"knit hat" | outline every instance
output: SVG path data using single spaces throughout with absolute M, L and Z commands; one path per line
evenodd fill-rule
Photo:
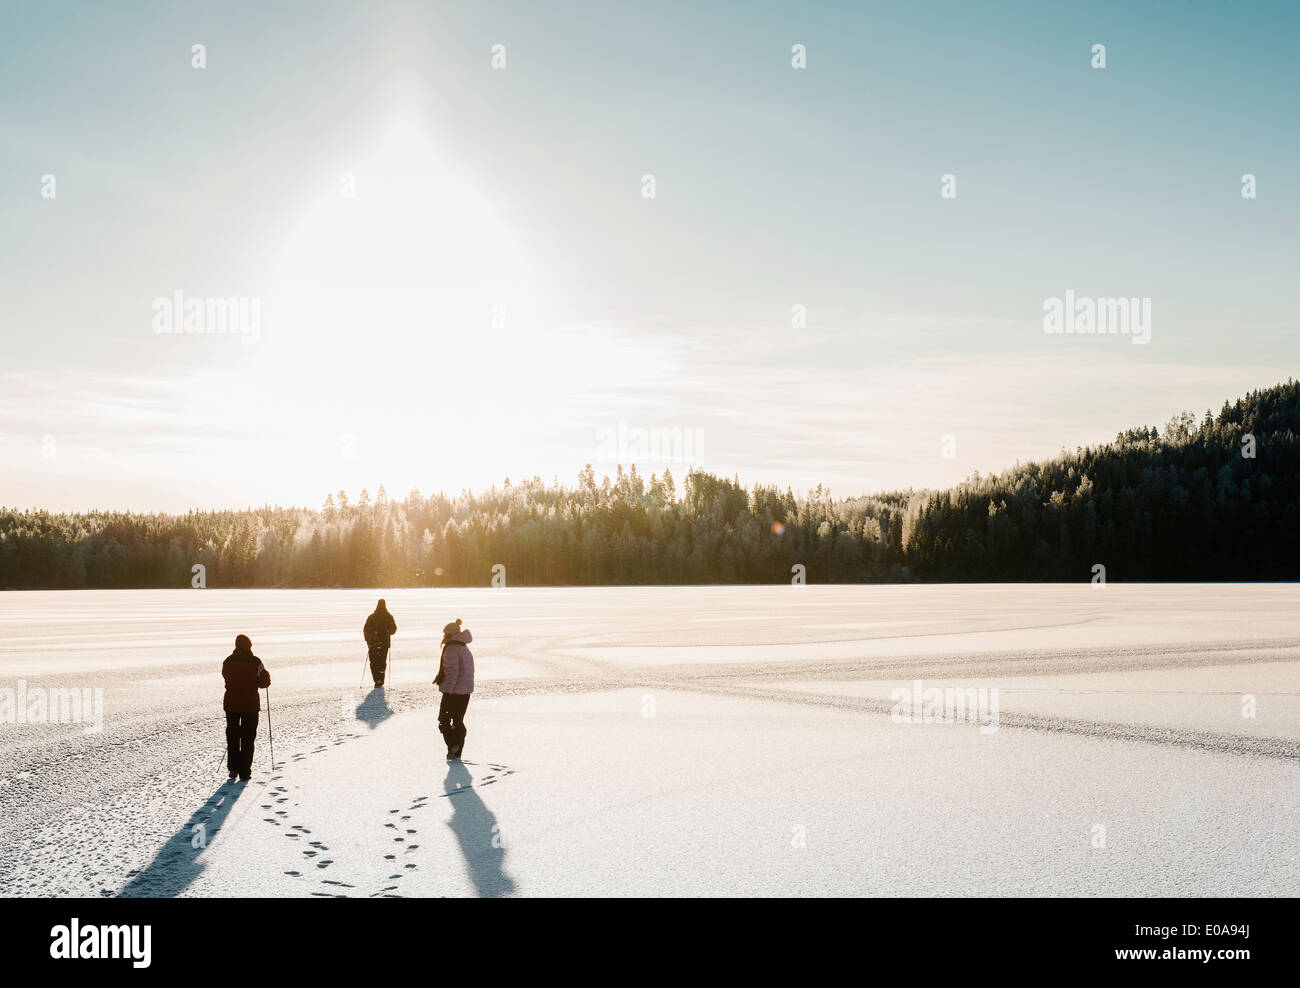
M 453 637 L 461 633 L 461 619 L 457 619 L 453 622 L 446 625 L 443 630 L 443 635 L 444 639 Z
M 251 640 L 246 635 L 240 634 L 235 638 L 235 646 L 236 650 L 251 650 Z

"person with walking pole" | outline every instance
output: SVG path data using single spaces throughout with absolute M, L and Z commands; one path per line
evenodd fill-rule
M 260 688 L 268 688 L 268 728 L 269 724 L 269 689 L 271 678 L 262 661 L 251 652 L 251 640 L 245 635 L 241 634 L 236 637 L 234 651 L 224 661 L 222 669 L 225 686 L 223 706 L 226 716 L 227 766 L 230 780 L 239 779 L 246 782 L 250 779 L 260 710 Z
M 368 657 L 375 688 L 384 687 L 385 673 L 392 636 L 397 630 L 395 619 L 387 609 L 385 599 L 379 599 L 375 611 L 365 620 L 363 634 L 368 647 Z M 364 667 L 362 680 L 364 684 Z

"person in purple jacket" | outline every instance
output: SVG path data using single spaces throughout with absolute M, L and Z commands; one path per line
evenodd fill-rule
M 461 630 L 461 619 L 444 626 L 439 671 L 434 681 L 442 693 L 438 722 L 447 747 L 447 761 L 460 761 L 466 735 L 464 718 L 474 686 L 474 658 L 467 645 L 473 640 L 469 629 Z

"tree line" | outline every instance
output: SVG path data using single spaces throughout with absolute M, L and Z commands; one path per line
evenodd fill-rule
M 0 508 L 0 588 L 61 588 L 481 586 L 497 581 L 516 586 L 790 582 L 799 565 L 810 583 L 933 581 L 1089 581 L 1101 565 L 1109 581 L 1294 579 L 1300 576 L 1300 385 L 1289 380 L 1197 418 L 1184 412 L 1161 428 L 1131 428 L 1108 443 L 968 480 L 950 489 L 835 499 L 822 486 L 804 495 L 691 469 L 678 484 L 669 469 L 645 479 L 634 466 L 598 481 L 588 465 L 573 486 L 534 479 L 481 492 L 390 497 L 383 486 L 352 501 L 344 490 L 328 496 L 318 509 L 269 507 L 172 515 L 95 511 L 74 514 Z

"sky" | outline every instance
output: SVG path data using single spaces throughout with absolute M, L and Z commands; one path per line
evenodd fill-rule
M 535 475 L 571 484 L 587 462 L 601 475 L 635 462 L 641 474 L 697 468 L 803 492 L 821 483 L 840 496 L 951 484 L 1208 408 L 1294 376 L 1300 349 L 1295 301 L 1300 163 L 1300 6 L 1289 3 L 475 3 L 3 3 L 0 27 L 0 504 L 25 508 L 165 510 L 321 503 L 328 492 L 482 489 Z M 1075 297 L 1150 299 L 1150 337 L 1045 333 L 1044 302 Z

